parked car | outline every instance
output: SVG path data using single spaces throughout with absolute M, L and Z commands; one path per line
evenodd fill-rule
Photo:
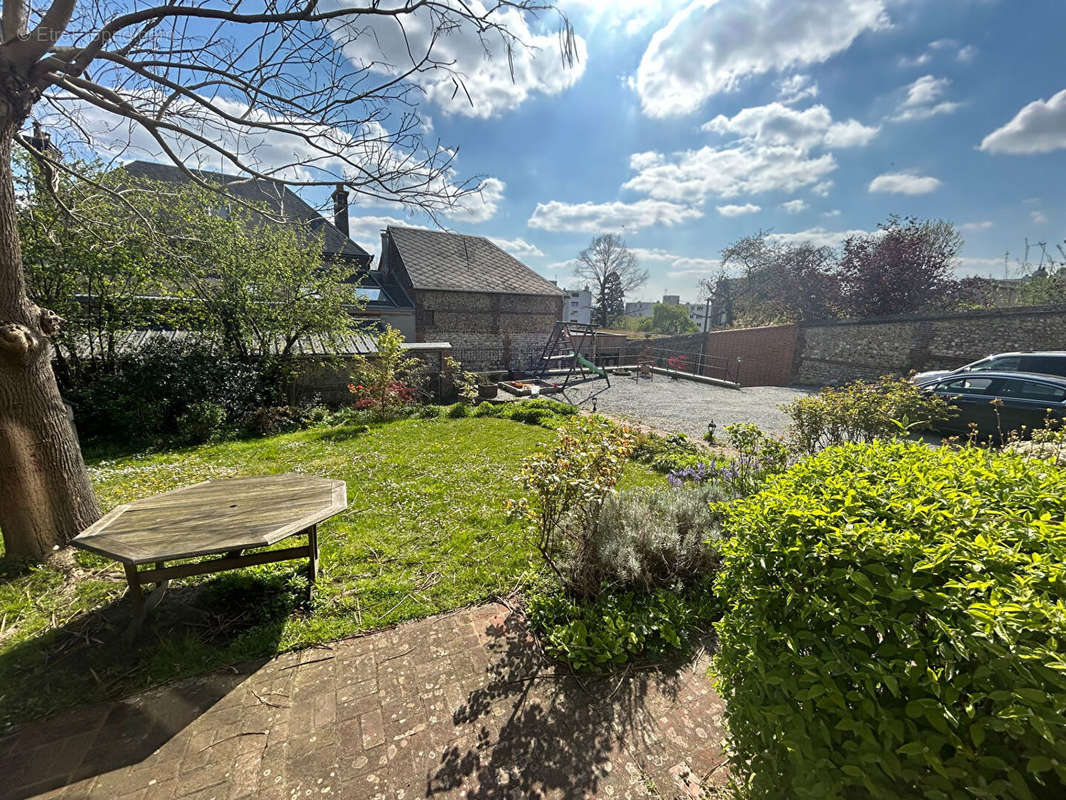
M 1012 431 L 1045 427 L 1049 419 L 1066 420 L 1066 377 L 1041 374 L 981 370 L 962 374 L 953 374 L 920 384 L 924 390 L 940 395 L 958 408 L 958 414 L 948 421 L 939 424 L 937 428 L 950 432 L 969 433 L 971 422 L 976 423 L 979 434 L 984 437 L 1000 438 Z
M 1039 352 L 1014 352 L 992 355 L 953 370 L 937 370 L 918 373 L 912 377 L 912 381 L 920 384 L 949 375 L 977 371 L 1025 372 L 1061 376 L 1066 376 L 1066 351 L 1041 351 Z

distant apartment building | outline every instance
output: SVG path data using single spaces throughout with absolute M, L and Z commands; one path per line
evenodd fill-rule
M 696 324 L 700 331 L 709 330 L 712 326 L 706 324 L 706 319 L 708 315 L 708 308 L 707 303 L 688 303 L 684 304 L 688 312 L 688 316 L 691 321 Z
M 669 305 L 673 306 L 680 305 L 680 295 L 664 295 L 661 302 L 665 305 Z
M 584 324 L 591 324 L 593 312 L 593 298 L 590 290 L 587 286 L 583 289 L 571 290 L 564 290 L 565 294 L 561 317 L 562 321 Z
M 625 303 L 625 314 L 628 316 L 644 318 L 652 316 L 655 303 L 648 301 L 633 301 Z

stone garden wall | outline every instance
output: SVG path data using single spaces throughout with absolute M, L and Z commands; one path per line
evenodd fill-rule
M 1066 307 L 1032 307 L 951 314 L 806 323 L 798 325 L 792 382 L 802 385 L 836 384 L 857 379 L 871 379 L 887 374 L 905 374 L 911 371 L 954 368 L 994 353 L 1018 350 L 1066 350 Z

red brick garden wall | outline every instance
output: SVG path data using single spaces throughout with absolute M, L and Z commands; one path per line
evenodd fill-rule
M 743 386 L 784 386 L 790 384 L 798 329 L 793 325 L 711 331 L 706 334 L 705 354 L 712 360 L 725 359 L 735 371 L 738 382 Z M 739 364 L 734 364 L 739 357 Z

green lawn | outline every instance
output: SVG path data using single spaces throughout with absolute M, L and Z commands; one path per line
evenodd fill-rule
M 28 573 L 0 575 L 0 724 L 42 716 L 60 708 L 122 695 L 170 679 L 458 607 L 510 591 L 535 562 L 535 552 L 517 524 L 507 521 L 502 502 L 518 490 L 514 480 L 521 459 L 554 438 L 554 431 L 497 418 L 407 420 L 371 427 L 321 428 L 259 440 L 231 442 L 157 454 L 90 461 L 90 468 L 103 508 L 205 479 L 293 471 L 344 479 L 348 484 L 349 511 L 320 527 L 321 574 L 310 606 L 304 601 L 304 562 L 268 565 L 175 583 L 133 647 L 122 636 L 129 615 L 122 572 L 115 563 L 76 550 L 76 569 L 69 575 L 50 567 Z M 662 477 L 631 463 L 624 485 L 656 484 Z

